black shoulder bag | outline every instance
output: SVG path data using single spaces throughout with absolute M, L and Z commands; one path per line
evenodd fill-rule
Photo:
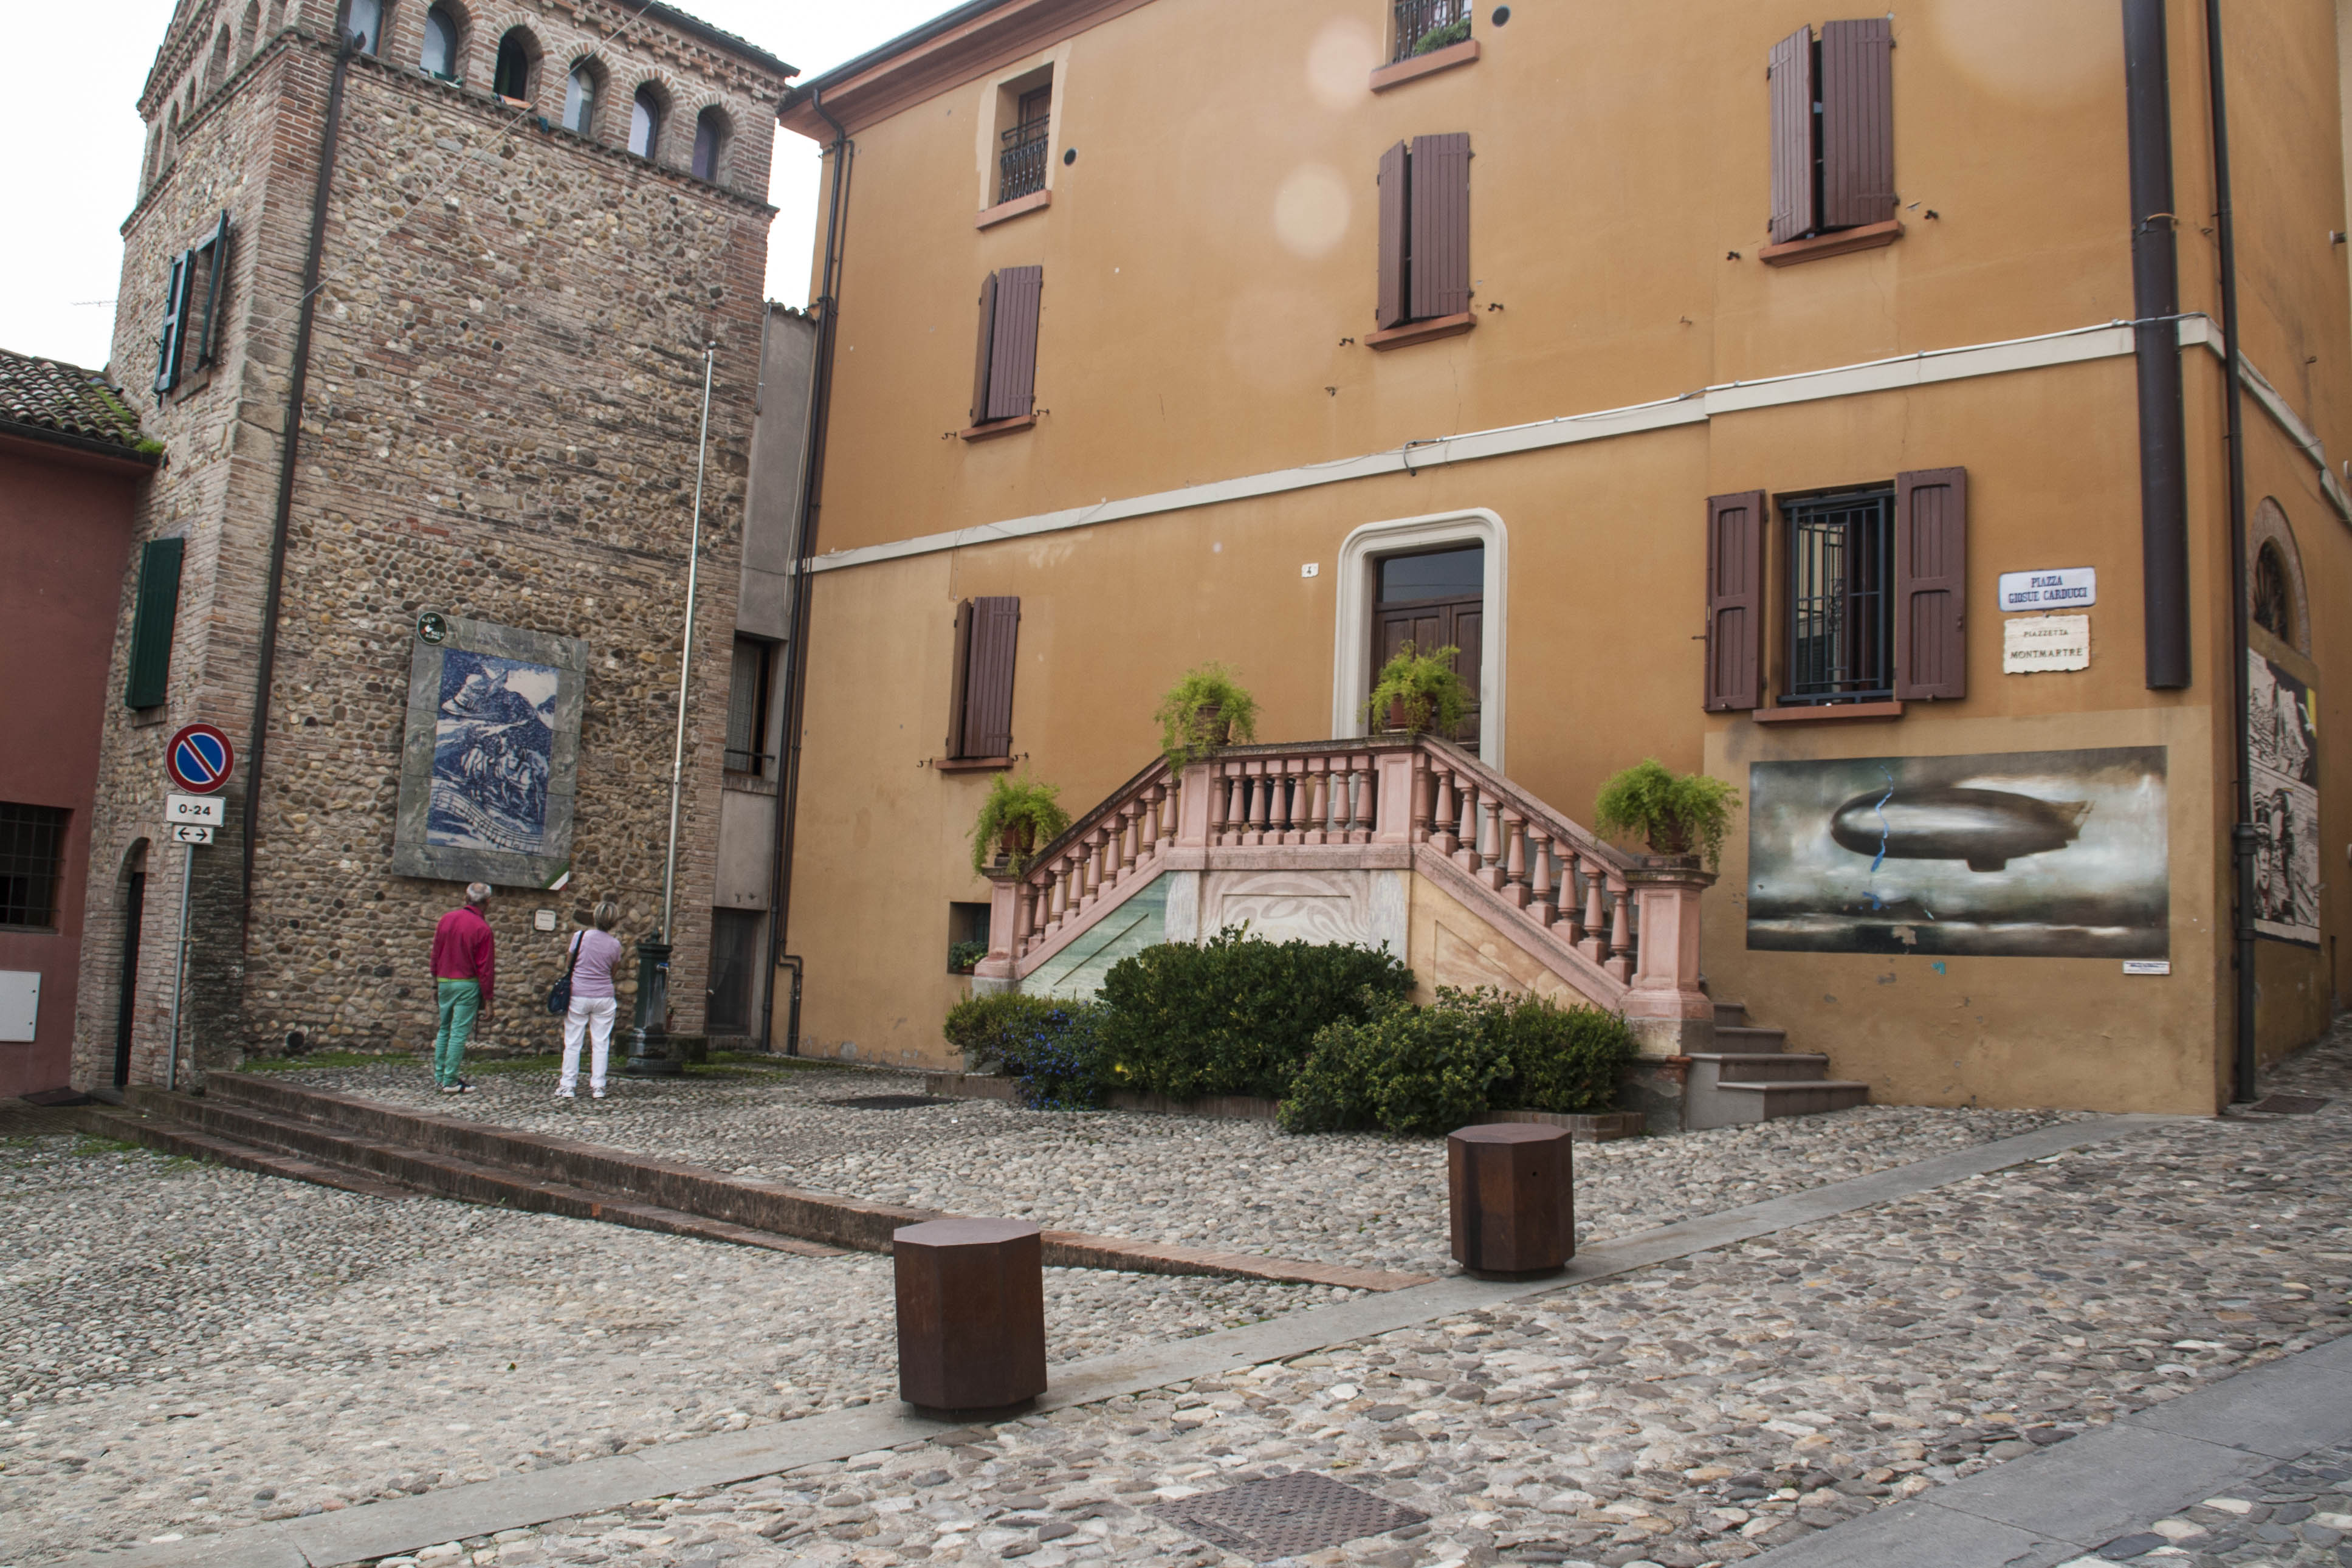
M 546 1001 L 546 1010 L 551 1015 L 562 1015 L 567 1012 L 572 994 L 572 976 L 585 934 L 584 931 L 576 933 L 571 951 L 571 960 L 562 977 L 551 987 Z

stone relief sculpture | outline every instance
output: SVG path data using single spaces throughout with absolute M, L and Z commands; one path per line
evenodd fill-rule
M 2311 946 L 2319 944 L 2319 856 L 2315 697 L 2307 685 L 2256 651 L 2249 650 L 2249 710 L 2255 856 L 2255 929 L 2263 935 Z
M 510 886 L 546 887 L 568 869 L 580 720 L 584 700 L 586 644 L 576 639 L 451 617 L 436 625 L 441 641 L 418 637 L 414 650 L 393 869 L 399 874 Z

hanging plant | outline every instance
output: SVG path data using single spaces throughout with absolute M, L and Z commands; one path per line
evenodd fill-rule
M 1163 752 L 1173 767 L 1200 761 L 1226 744 L 1254 741 L 1257 705 L 1252 696 L 1236 683 L 1232 671 L 1221 663 L 1209 663 L 1187 672 L 1163 697 L 1155 717 L 1161 728 Z
M 1028 777 L 997 773 L 981 806 L 973 829 L 971 864 L 975 874 L 987 871 L 992 859 L 1018 875 L 1025 870 L 1037 849 L 1066 830 L 1072 818 L 1057 803 L 1058 787 Z
M 1738 805 L 1738 794 L 1729 783 L 1703 773 L 1676 775 L 1652 758 L 1613 775 L 1603 784 L 1596 803 L 1596 827 L 1603 834 L 1641 838 L 1654 854 L 1676 858 L 1703 854 L 1709 869 L 1717 868 L 1732 806 Z
M 1382 668 L 1364 708 L 1367 720 L 1379 729 L 1412 734 L 1433 732 L 1449 738 L 1466 717 L 1475 695 L 1454 666 L 1461 649 L 1452 645 L 1422 653 L 1408 640 Z

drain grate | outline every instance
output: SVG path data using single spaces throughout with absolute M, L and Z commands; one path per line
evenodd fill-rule
M 2314 1113 L 2331 1102 L 2328 1098 L 2284 1093 L 2275 1093 L 2252 1104 L 2248 1109 L 2257 1112 L 2289 1115 L 2305 1115 Z
M 911 1109 L 950 1103 L 950 1099 L 919 1094 L 881 1094 L 830 1100 L 824 1102 L 830 1105 L 861 1110 L 891 1110 Z
M 1318 1473 L 1297 1471 L 1155 1505 L 1148 1510 L 1166 1522 L 1224 1550 L 1261 1562 L 1316 1552 L 1422 1521 L 1428 1516 Z

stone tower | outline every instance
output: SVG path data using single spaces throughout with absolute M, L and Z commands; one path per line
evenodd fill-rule
M 674 1028 L 700 1028 L 748 444 L 760 353 L 773 109 L 793 68 L 750 44 L 650 0 L 181 0 L 140 103 L 151 132 L 126 237 L 112 362 L 167 457 L 149 492 L 128 566 L 96 811 L 75 1079 L 86 1085 L 163 1078 L 184 851 L 163 842 L 163 741 L 187 721 L 216 723 L 241 751 L 215 843 L 194 851 L 181 1070 L 289 1045 L 415 1046 L 430 1029 L 428 936 L 472 865 L 494 864 L 501 987 L 492 1043 L 543 1042 L 551 1023 L 534 1005 L 560 963 L 562 935 L 534 930 L 533 913 L 614 898 L 628 938 L 658 922 L 706 343 L 715 346 L 670 981 Z M 469 721 L 484 740 L 468 753 L 489 805 L 475 858 L 423 847 L 436 713 L 460 712 L 428 683 L 469 644 L 474 669 L 493 654 L 538 661 Z M 130 929 L 131 872 L 144 871 L 144 918 Z

